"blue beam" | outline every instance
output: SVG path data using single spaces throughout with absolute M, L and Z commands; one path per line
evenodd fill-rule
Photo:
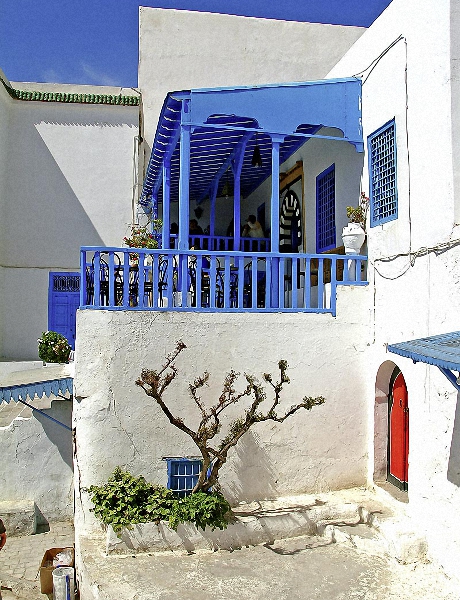
M 457 391 L 460 391 L 460 386 L 458 382 L 459 377 L 455 376 L 453 372 L 451 370 L 438 366 L 439 370 L 443 373 L 450 382 L 455 387 Z

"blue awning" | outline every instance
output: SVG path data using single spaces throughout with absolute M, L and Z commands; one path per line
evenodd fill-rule
M 460 372 L 460 331 L 448 333 L 388 345 L 388 351 L 413 360 L 414 363 L 421 362 L 438 367 L 454 386 L 460 392 L 460 387 L 457 382 L 458 378 L 451 372 L 454 371 Z
M 48 399 L 51 395 L 59 396 L 60 394 L 73 393 L 73 377 L 69 377 L 59 379 L 7 386 L 0 386 L 0 403 L 3 401 L 9 404 L 10 400 L 24 402 L 28 397 L 31 401 L 36 397 L 41 398 L 45 395 Z
M 196 89 L 168 93 L 162 109 L 139 203 L 148 206 L 152 196 L 161 196 L 163 163 L 171 163 L 170 198 L 172 202 L 178 199 L 180 164 L 180 128 L 185 125 L 191 128 L 190 149 L 190 200 L 199 203 L 217 189 L 217 196 L 221 196 L 224 185 L 232 196 L 233 177 L 222 177 L 225 172 L 242 152 L 243 156 L 240 187 L 242 198 L 246 197 L 271 175 L 271 134 L 284 137 L 280 147 L 280 165 L 311 137 L 350 142 L 360 153 L 364 150 L 361 123 L 361 80 L 353 78 L 283 84 L 211 89 Z M 255 145 L 259 146 L 263 167 L 253 168 L 251 161 Z M 327 133 L 320 131 L 325 127 L 330 128 Z

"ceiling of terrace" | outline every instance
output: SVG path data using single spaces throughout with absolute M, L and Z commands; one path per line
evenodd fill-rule
M 147 205 L 152 192 L 162 198 L 162 171 L 164 162 L 170 162 L 170 201 L 178 201 L 181 149 L 180 134 L 181 124 L 190 124 L 190 201 L 198 203 L 211 196 L 217 186 L 217 196 L 233 195 L 233 171 L 242 157 L 240 190 L 242 198 L 248 197 L 271 174 L 272 134 L 280 135 L 283 140 L 280 145 L 280 165 L 312 136 L 317 136 L 323 126 L 336 128 L 336 136 L 329 133 L 328 139 L 338 139 L 352 142 L 358 148 L 362 143 L 360 120 L 360 83 L 356 80 L 325 80 L 327 81 L 251 88 L 223 88 L 169 93 L 166 98 L 159 121 L 140 202 Z M 262 166 L 252 166 L 252 158 L 256 145 L 260 151 Z

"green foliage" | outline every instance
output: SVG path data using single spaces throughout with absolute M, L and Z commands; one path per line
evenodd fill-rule
M 168 519 L 173 505 L 177 500 L 172 492 L 161 486 L 156 486 L 147 482 L 143 476 L 136 477 L 116 466 L 113 474 L 109 478 L 107 483 L 101 486 L 93 485 L 88 489 L 94 506 L 94 514 L 107 525 L 111 524 L 115 532 L 119 531 L 124 527 L 130 528 L 131 524 Z
M 197 528 L 205 529 L 207 525 L 213 530 L 217 528 L 222 529 L 227 528 L 228 524 L 226 516 L 232 509 L 226 499 L 220 494 L 216 492 L 197 492 L 181 499 L 177 502 L 169 519 L 169 526 L 175 530 L 181 522 L 191 522 L 195 524 Z
M 369 205 L 369 199 L 364 192 L 361 192 L 359 200 L 358 206 L 355 207 L 351 206 L 346 206 L 347 217 L 350 223 L 359 223 L 365 231 L 366 225 L 366 221 L 367 213 Z
M 68 363 L 71 351 L 71 347 L 69 344 L 67 339 L 63 335 L 53 331 L 47 331 L 42 333 L 42 336 L 37 340 L 38 346 L 38 354 L 40 359 L 49 363 Z
M 124 237 L 123 241 L 127 246 L 135 248 L 141 248 L 154 249 L 159 248 L 159 243 L 156 235 L 161 231 L 162 225 L 162 221 L 159 219 L 155 219 L 150 222 L 143 226 L 137 226 L 133 225 L 131 228 L 131 235 L 128 237 Z
M 100 486 L 94 485 L 87 489 L 94 505 L 93 512 L 105 525 L 111 525 L 115 532 L 119 532 L 124 527 L 131 528 L 132 524 L 147 522 L 153 522 L 168 521 L 170 527 L 176 530 L 180 523 L 190 521 L 203 529 L 207 527 L 223 529 L 228 525 L 224 515 L 230 510 L 230 506 L 223 496 L 217 493 L 197 493 L 184 498 L 179 498 L 171 491 L 162 486 L 150 484 L 142 476 L 136 477 L 116 466 L 113 474 L 109 478 L 107 483 Z

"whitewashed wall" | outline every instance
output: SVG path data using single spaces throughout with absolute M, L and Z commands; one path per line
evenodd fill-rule
M 261 376 L 263 372 L 276 372 L 278 360 L 284 358 L 290 363 L 291 385 L 286 387 L 283 405 L 287 407 L 306 395 L 325 395 L 326 405 L 299 413 L 283 424 L 269 423 L 261 424 L 245 435 L 222 471 L 221 483 L 225 494 L 233 501 L 275 497 L 292 493 L 321 491 L 365 484 L 367 475 L 367 419 L 365 373 L 370 314 L 366 308 L 367 288 L 341 288 L 338 297 L 338 317 L 314 314 L 221 314 L 78 311 L 77 324 L 76 400 L 74 406 L 77 447 L 75 471 L 78 475 L 76 486 L 86 487 L 106 481 L 117 464 L 136 474 L 143 474 L 148 480 L 163 484 L 167 483 L 165 456 L 196 456 L 198 451 L 187 436 L 169 424 L 160 410 L 135 383 L 142 368 L 158 369 L 167 353 L 174 348 L 176 340 L 182 339 L 188 346 L 178 361 L 180 376 L 167 394 L 172 409 L 193 425 L 197 422 L 196 408 L 187 391 L 187 383 L 207 369 L 212 375 L 209 388 L 202 395 L 209 401 L 219 393 L 225 373 L 232 369 Z M 98 526 L 89 509 L 88 494 L 77 492 L 77 526 L 82 533 Z M 356 304 L 364 307 L 361 313 L 356 313 Z
M 0 304 L 1 339 L 0 356 L 3 360 L 36 359 L 36 339 L 47 327 L 49 271 L 79 271 L 79 250 L 81 245 L 120 245 L 131 220 L 135 164 L 134 139 L 138 134 L 138 107 L 25 101 L 7 98 L 7 103 L 0 105 L 0 109 L 7 114 L 9 123 L 5 177 L 0 190 L 1 231 L 0 262 L 2 269 L 2 300 Z M 133 90 L 76 86 L 13 83 L 15 88 L 86 93 L 134 94 Z M 4 141 L 3 128 L 0 132 L 0 147 Z
M 277 20 L 198 12 L 140 7 L 139 50 L 139 86 L 142 92 L 144 115 L 144 136 L 148 145 L 152 144 L 159 115 L 167 92 L 193 88 L 227 86 L 314 80 L 323 78 L 344 53 L 364 32 L 364 28 Z
M 2 501 L 15 505 L 24 502 L 35 502 L 38 523 L 72 519 L 74 508 L 73 487 L 72 432 L 55 423 L 35 411 L 32 417 L 26 419 L 18 417 L 8 427 L 0 427 L 0 454 L 3 458 L 0 462 L 0 485 Z M 49 409 L 45 409 L 45 413 L 70 427 L 72 405 L 70 401 L 54 400 Z
M 454 516 L 460 509 L 458 402 L 456 390 L 437 369 L 386 353 L 386 344 L 457 330 L 460 305 L 459 251 L 455 241 L 460 239 L 460 231 L 456 224 L 459 198 L 454 196 L 454 166 L 457 173 L 458 74 L 456 70 L 458 51 L 458 3 L 447 0 L 395 0 L 330 73 L 330 77 L 349 76 L 363 71 L 363 124 L 365 137 L 395 117 L 397 137 L 398 220 L 368 230 L 369 275 L 374 295 L 374 327 L 371 359 L 366 376 L 374 382 L 380 366 L 390 359 L 402 369 L 408 387 L 410 419 L 409 466 L 409 510 L 426 533 L 432 555 L 444 565 L 450 574 L 456 575 L 460 558 L 460 526 Z M 373 444 L 370 438 L 369 457 L 371 461 L 369 472 L 373 471 Z M 384 53 L 371 72 L 365 69 Z M 366 167 L 363 188 L 368 191 Z M 388 47 L 402 35 L 404 39 Z M 375 428 L 371 417 L 369 429 Z

